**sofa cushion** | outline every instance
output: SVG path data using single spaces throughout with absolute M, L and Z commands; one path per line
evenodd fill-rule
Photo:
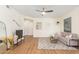
M 61 36 L 64 37 L 69 36 L 71 34 L 68 32 L 61 32 Z
M 79 38 L 78 34 L 72 34 L 72 37 L 71 38 L 79 39 Z
M 61 32 L 61 36 L 64 37 L 66 36 L 66 33 L 65 32 Z

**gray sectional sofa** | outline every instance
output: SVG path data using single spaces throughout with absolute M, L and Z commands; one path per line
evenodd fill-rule
M 79 38 L 78 34 L 65 32 L 61 32 L 59 33 L 55 33 L 54 37 L 56 38 L 54 39 L 57 39 L 63 43 L 69 46 L 79 46 Z

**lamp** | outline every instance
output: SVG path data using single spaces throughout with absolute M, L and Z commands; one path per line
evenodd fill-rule
M 57 25 L 58 24 L 61 22 L 57 21 Z

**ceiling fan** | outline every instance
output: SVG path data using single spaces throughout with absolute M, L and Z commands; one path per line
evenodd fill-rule
M 41 12 L 41 14 L 42 16 L 47 13 L 53 12 L 53 10 L 47 10 L 44 8 L 41 9 L 43 10 L 36 10 L 37 12 Z

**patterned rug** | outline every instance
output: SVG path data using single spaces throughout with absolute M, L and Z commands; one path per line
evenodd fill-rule
M 51 43 L 49 38 L 39 38 L 38 43 L 38 49 L 52 49 L 56 50 L 54 49 L 62 50 L 60 49 L 65 50 L 78 50 L 74 47 L 69 47 L 62 43 L 63 42 L 57 41 L 57 43 Z

